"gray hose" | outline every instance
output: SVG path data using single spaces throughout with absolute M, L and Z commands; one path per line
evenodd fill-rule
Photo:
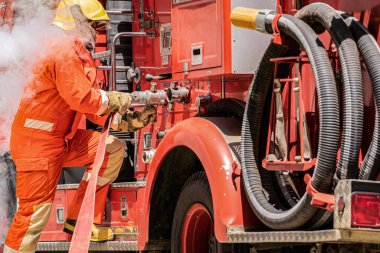
M 338 50 L 339 57 L 343 78 L 343 103 L 344 107 L 343 112 L 343 124 L 341 150 L 336 174 L 338 179 L 350 179 L 357 178 L 358 174 L 358 162 L 362 136 L 364 112 L 362 74 L 359 53 L 355 42 L 350 31 L 338 12 L 327 4 L 321 3 L 314 3 L 304 7 L 298 11 L 295 17 L 300 18 L 311 26 L 317 23 L 321 25 L 328 30 Z
M 380 48 L 375 39 L 361 23 L 353 17 L 343 14 L 342 17 L 344 18 L 347 25 L 351 31 L 356 42 L 370 76 L 372 84 L 372 88 L 374 96 L 376 114 L 375 119 L 375 123 L 371 145 L 370 146 L 363 161 L 360 171 L 359 178 L 367 180 L 374 180 L 379 173 L 380 163 L 380 97 Z
M 299 228 L 312 218 L 318 209 L 310 204 L 311 198 L 305 193 L 296 205 L 288 210 L 279 210 L 272 205 L 264 192 L 260 172 L 262 171 L 259 151 L 263 152 L 258 139 L 267 137 L 260 132 L 266 127 L 262 121 L 263 116 L 269 112 L 265 110 L 266 102 L 270 96 L 273 83 L 273 65 L 270 61 L 271 58 L 283 56 L 286 52 L 286 48 L 275 44 L 271 44 L 264 55 L 250 89 L 243 120 L 242 135 L 242 174 L 244 186 L 250 203 L 257 217 L 270 228 L 278 230 L 285 230 Z M 279 30 L 296 40 L 309 57 L 316 83 L 320 115 L 320 130 L 317 162 L 313 175 L 312 186 L 321 192 L 330 192 L 336 165 L 336 157 L 338 149 L 339 129 L 339 112 L 338 97 L 333 72 L 325 49 L 315 33 L 306 23 L 289 15 L 283 15 L 279 20 Z M 272 33 L 271 23 L 274 17 L 268 14 L 266 22 L 266 32 Z

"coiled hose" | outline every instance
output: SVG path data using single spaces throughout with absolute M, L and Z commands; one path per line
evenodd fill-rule
M 363 91 L 362 76 L 359 53 L 355 42 L 350 31 L 338 12 L 327 4 L 321 3 L 314 3 L 304 7 L 298 11 L 295 17 L 300 18 L 311 26 L 313 26 L 317 23 L 327 29 L 335 43 L 338 50 L 339 57 L 343 79 L 343 123 L 341 149 L 336 174 L 338 179 L 353 179 L 358 177 L 358 162 L 362 136 L 364 112 Z
M 312 218 L 317 211 L 316 207 L 310 205 L 311 197 L 305 193 L 297 204 L 288 210 L 280 210 L 267 199 L 267 194 L 271 199 L 271 193 L 264 193 L 261 177 L 261 160 L 259 155 L 260 145 L 261 128 L 267 128 L 262 119 L 265 114 L 265 108 L 272 88 L 274 67 L 269 59 L 283 56 L 286 52 L 286 48 L 272 43 L 267 50 L 261 62 L 250 89 L 243 119 L 242 136 L 242 174 L 244 186 L 250 203 L 256 215 L 264 224 L 273 229 L 280 230 L 285 230 L 299 228 Z M 306 52 L 309 58 L 315 78 L 320 112 L 320 128 L 318 157 L 313 176 L 312 186 L 320 192 L 330 192 L 336 165 L 336 157 L 338 149 L 339 129 L 339 113 L 338 96 L 332 69 L 324 47 L 313 30 L 305 22 L 288 15 L 283 15 L 278 22 L 279 30 L 294 39 Z M 266 15 L 265 27 L 266 33 L 273 33 L 271 25 L 274 15 Z
M 359 53 L 355 42 L 353 36 L 338 12 L 327 4 L 321 3 L 314 3 L 304 7 L 294 16 L 304 21 L 313 28 L 321 27 L 327 30 L 334 41 L 337 48 L 340 62 L 343 79 L 343 117 L 342 138 L 340 148 L 340 155 L 336 172 L 336 180 L 345 179 L 353 179 L 358 177 L 358 161 L 362 138 L 364 111 L 362 75 L 360 61 Z M 332 212 L 327 212 L 319 209 L 318 213 L 304 226 L 310 229 L 314 229 L 320 227 L 329 222 L 332 218 Z M 287 199 L 290 204 L 295 201 L 288 197 Z M 284 195 L 289 197 L 289 193 L 285 192 Z M 315 32 L 321 32 L 320 28 Z
M 373 135 L 371 143 L 362 164 L 360 171 L 359 178 L 366 180 L 374 180 L 379 173 L 380 163 L 380 49 L 375 39 L 363 25 L 353 17 L 346 14 L 342 15 L 356 42 L 370 76 L 372 84 L 372 88 L 374 96 L 376 115 Z

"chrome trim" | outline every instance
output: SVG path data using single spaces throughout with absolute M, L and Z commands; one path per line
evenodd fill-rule
M 138 250 L 138 246 L 137 241 L 110 241 L 112 242 L 98 243 L 91 242 L 89 250 L 92 251 L 136 251 Z M 37 251 L 68 251 L 70 246 L 70 242 L 39 242 L 38 244 Z
M 336 242 L 369 243 L 373 243 L 380 244 L 380 230 L 348 229 L 347 230 L 341 229 L 336 229 L 312 231 L 278 231 L 256 232 L 245 232 L 239 227 L 228 226 L 227 231 L 227 243 L 250 243 L 254 244 L 271 243 L 284 243 L 288 244 L 299 243 L 329 243 Z
M 115 183 L 111 184 L 111 189 L 120 188 L 144 188 L 146 185 L 146 181 L 144 180 L 140 180 L 142 181 L 132 182 L 125 182 Z M 63 184 L 57 186 L 57 190 L 75 190 L 78 188 L 79 184 Z
M 145 181 L 129 182 L 115 183 L 111 184 L 111 189 L 118 188 L 144 188 L 146 185 L 146 181 L 144 180 Z
M 75 189 L 74 190 L 78 188 L 79 184 L 61 184 L 63 185 L 58 185 L 57 188 L 57 190 L 71 190 Z

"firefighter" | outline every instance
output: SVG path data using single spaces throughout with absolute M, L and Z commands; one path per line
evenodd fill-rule
M 19 200 L 19 208 L 7 235 L 4 252 L 8 253 L 19 252 L 35 252 L 41 232 L 48 221 L 58 181 L 63 167 L 88 166 L 69 209 L 64 227 L 67 233 L 73 232 L 91 172 L 100 136 L 99 132 L 81 129 L 77 129 L 85 117 L 98 124 L 104 124 L 107 116 L 114 112 L 120 113 L 113 122 L 113 128 L 124 131 L 134 131 L 143 127 L 155 119 L 156 111 L 154 107 L 148 107 L 139 112 L 128 112 L 131 98 L 128 94 L 116 92 L 107 92 L 100 90 L 95 81 L 96 70 L 94 61 L 90 53 L 94 46 L 96 29 L 108 25 L 109 18 L 101 4 L 96 0 L 63 0 L 58 7 L 54 24 L 63 30 L 63 35 L 52 39 L 45 57 L 34 66 L 34 78 L 26 85 L 25 94 L 20 104 L 11 129 L 11 151 L 16 167 L 16 189 Z M 100 171 L 97 183 L 94 224 L 101 224 L 108 190 L 110 185 L 117 177 L 124 157 L 125 147 L 117 137 L 109 136 L 107 140 L 105 158 Z M 94 225 L 92 229 L 91 241 L 103 241 L 113 239 L 112 229 L 100 228 Z M 124 121 L 120 116 L 126 113 L 127 117 Z

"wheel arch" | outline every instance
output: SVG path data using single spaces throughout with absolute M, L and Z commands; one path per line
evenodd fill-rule
M 149 170 L 146 187 L 143 212 L 145 222 L 140 230 L 139 239 L 139 248 L 144 248 L 148 239 L 170 239 L 171 225 L 175 207 L 182 187 L 188 177 L 196 171 L 204 170 L 207 176 L 212 195 L 214 212 L 215 234 L 219 242 L 227 242 L 227 226 L 232 225 L 241 226 L 254 224 L 253 214 L 246 199 L 240 180 L 240 176 L 233 173 L 239 173 L 239 163 L 237 157 L 230 147 L 235 147 L 238 154 L 240 145 L 240 132 L 241 122 L 232 118 L 192 118 L 181 122 L 171 129 L 161 142 L 157 149 Z M 170 221 L 163 227 L 160 223 Z M 181 166 L 172 166 L 181 162 Z

